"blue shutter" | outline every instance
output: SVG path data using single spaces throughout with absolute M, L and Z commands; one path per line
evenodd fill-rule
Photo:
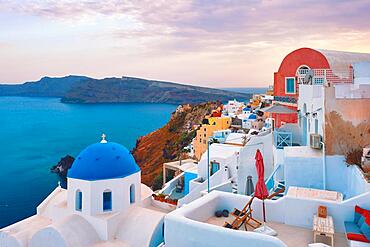
M 294 93 L 295 91 L 295 79 L 293 78 L 287 78 L 286 81 L 286 92 L 289 93 Z
M 81 191 L 77 191 L 76 193 L 75 204 L 75 209 L 78 211 L 82 211 L 82 193 Z

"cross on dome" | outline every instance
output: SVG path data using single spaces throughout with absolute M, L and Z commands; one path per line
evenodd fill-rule
M 102 139 L 100 143 L 107 143 L 106 138 L 105 140 L 106 136 L 103 132 L 103 134 L 101 136 Z

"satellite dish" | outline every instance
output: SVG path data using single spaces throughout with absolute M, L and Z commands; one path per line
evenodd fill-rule
M 314 75 L 314 71 L 310 69 L 306 74 L 303 81 L 303 84 L 312 84 L 312 80 Z

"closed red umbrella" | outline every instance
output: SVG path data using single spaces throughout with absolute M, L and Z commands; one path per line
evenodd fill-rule
M 258 179 L 255 190 L 254 196 L 262 200 L 263 202 L 263 218 L 264 222 L 266 221 L 265 218 L 265 206 L 264 201 L 268 196 L 269 194 L 266 185 L 264 181 L 264 164 L 262 155 L 259 149 L 258 148 L 255 156 L 256 162 L 256 167 Z

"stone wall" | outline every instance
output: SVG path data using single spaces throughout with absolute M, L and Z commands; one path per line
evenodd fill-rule
M 335 94 L 335 90 L 333 86 L 325 88 L 325 131 L 326 153 L 328 155 L 345 155 L 356 149 L 361 149 L 367 145 L 370 145 L 370 98 L 353 99 L 349 98 L 345 99 L 338 99 Z M 370 90 L 370 86 L 367 90 Z

